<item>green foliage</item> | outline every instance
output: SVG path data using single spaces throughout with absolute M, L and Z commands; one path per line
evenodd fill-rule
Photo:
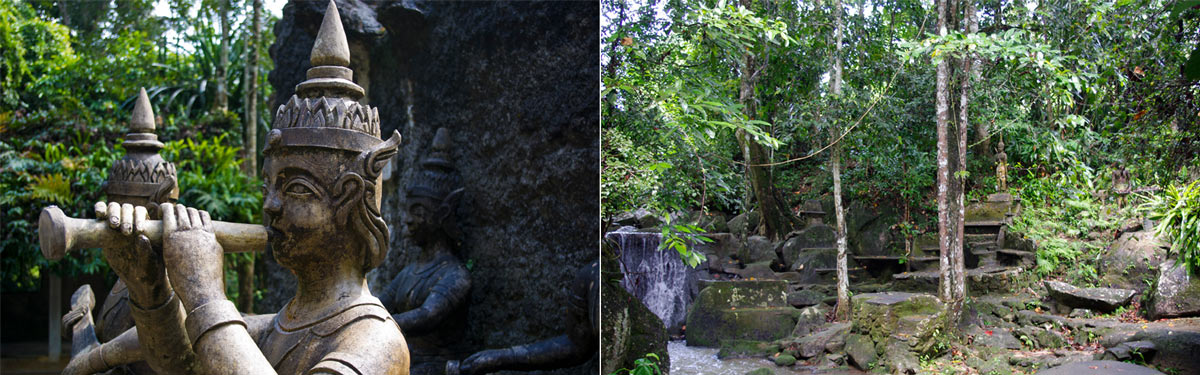
M 633 369 L 619 369 L 611 374 L 609 375 L 660 375 L 662 372 L 658 364 L 660 360 L 657 354 L 653 353 L 646 353 L 644 357 L 635 360 L 635 365 Z
M 689 266 L 695 268 L 706 259 L 705 255 L 698 251 L 694 251 L 688 244 L 693 241 L 704 243 L 712 243 L 713 239 L 700 235 L 704 230 L 696 225 L 688 224 L 680 224 L 668 222 L 662 226 L 660 246 L 658 250 L 672 249 L 677 252 L 683 262 Z
M 1185 185 L 1170 184 L 1161 195 L 1151 195 L 1145 196 L 1147 202 L 1142 205 L 1143 209 L 1148 212 L 1147 217 L 1158 222 L 1155 228 L 1155 236 L 1171 241 L 1171 251 L 1179 256 L 1180 261 L 1187 267 L 1189 274 L 1200 275 L 1200 179 Z

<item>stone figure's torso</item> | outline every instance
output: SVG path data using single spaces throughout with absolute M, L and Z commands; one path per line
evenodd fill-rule
M 372 346 L 370 338 L 356 337 L 350 328 L 357 325 L 367 325 L 366 329 L 377 334 L 399 336 L 400 332 L 392 318 L 376 298 L 370 295 L 363 295 L 347 307 L 314 322 L 289 329 L 280 322 L 281 313 L 258 317 L 258 326 L 252 334 L 264 355 L 279 374 L 304 374 L 319 366 L 325 368 L 330 363 L 342 365 L 362 374 L 391 373 L 394 368 L 389 361 L 396 360 L 387 355 L 381 358 L 375 354 L 397 352 L 388 348 L 376 348 L 367 353 L 354 348 Z
M 426 263 L 416 263 L 405 266 L 396 276 L 389 288 L 394 298 L 389 304 L 393 309 L 394 314 L 420 308 L 431 294 L 436 293 L 447 295 L 453 293 L 454 281 L 469 278 L 466 270 L 453 255 L 442 255 Z

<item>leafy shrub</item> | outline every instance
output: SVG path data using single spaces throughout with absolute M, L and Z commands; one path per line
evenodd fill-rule
M 1180 260 L 1187 268 L 1189 273 L 1193 275 L 1200 275 L 1200 179 L 1181 186 L 1172 184 L 1160 195 L 1146 195 L 1147 202 L 1141 206 L 1148 212 L 1148 218 L 1159 222 L 1155 228 L 1155 236 L 1171 240 L 1171 251 L 1179 254 Z

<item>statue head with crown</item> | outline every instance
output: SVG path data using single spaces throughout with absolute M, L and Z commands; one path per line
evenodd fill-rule
M 401 141 L 397 131 L 382 141 L 377 110 L 359 102 L 364 90 L 352 81 L 347 44 L 336 5 L 330 1 L 311 55 L 312 67 L 292 98 L 278 109 L 264 152 L 264 219 L 267 246 L 278 262 L 297 275 L 296 295 L 277 314 L 242 316 L 224 294 L 223 246 L 218 225 L 237 225 L 211 220 L 207 212 L 170 203 L 161 204 L 162 219 L 158 228 L 162 252 L 151 250 L 145 208 L 99 201 L 96 213 L 114 229 L 133 239 L 134 246 L 104 249 L 106 259 L 131 291 L 130 305 L 136 327 L 103 344 L 96 344 L 88 312 L 71 322 L 87 339 L 73 342 L 74 357 L 65 374 L 101 372 L 120 364 L 144 358 L 158 373 L 224 373 L 283 374 L 316 373 L 349 374 L 373 373 L 406 375 L 409 370 L 409 350 L 399 327 L 367 287 L 364 275 L 385 258 L 389 231 L 380 213 L 381 172 Z M 160 187 L 152 191 L 160 198 L 171 191 Z M 132 139 L 145 143 L 154 139 Z M 260 234 L 264 228 L 252 226 Z

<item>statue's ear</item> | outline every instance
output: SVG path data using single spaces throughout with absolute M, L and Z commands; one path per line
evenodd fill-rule
M 359 174 L 352 172 L 348 172 L 341 175 L 334 185 L 332 191 L 334 194 L 335 208 L 339 213 L 344 211 L 349 212 L 344 208 L 349 208 L 353 206 L 353 201 L 361 196 L 365 187 L 365 181 Z
M 371 181 L 378 177 L 392 156 L 397 153 L 397 148 L 400 143 L 402 138 L 398 131 L 394 130 L 392 136 L 387 140 L 380 143 L 370 150 L 365 153 L 364 162 L 365 162 L 364 169 L 365 177 Z

